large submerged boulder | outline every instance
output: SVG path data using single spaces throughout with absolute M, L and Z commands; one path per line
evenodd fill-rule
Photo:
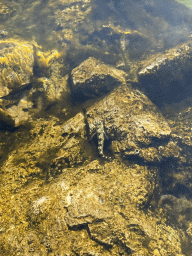
M 185 234 L 166 224 L 162 210 L 156 213 L 143 211 L 139 206 L 144 205 L 150 200 L 155 188 L 155 170 L 143 166 L 133 165 L 127 166 L 119 160 L 101 165 L 97 159 L 82 167 L 76 168 L 68 168 L 58 179 L 46 184 L 37 180 L 27 186 L 28 194 L 22 187 L 19 192 L 9 199 L 10 194 L 5 193 L 2 201 L 5 210 L 2 214 L 3 218 L 6 214 L 6 225 L 1 236 L 4 250 L 13 255 L 19 254 L 26 255 L 27 253 L 43 255 L 50 251 L 54 254 L 62 255 L 62 252 L 69 255 L 77 254 L 82 255 L 134 255 L 166 255 L 183 255 L 181 251 L 181 236 Z M 11 205 L 13 212 L 21 213 L 16 217 L 20 224 L 19 228 L 14 221 L 8 222 L 12 215 L 10 210 L 6 210 Z
M 163 151 L 161 147 L 166 145 L 170 138 L 171 130 L 167 122 L 157 108 L 143 93 L 138 90 L 132 89 L 130 85 L 123 85 L 115 89 L 108 95 L 96 103 L 86 110 L 86 118 L 89 129 L 89 138 L 92 139 L 97 134 L 99 152 L 102 156 L 103 151 L 105 137 L 111 140 L 111 149 L 114 154 L 121 154 L 124 158 L 135 155 L 139 156 L 147 161 L 159 161 L 163 155 Z

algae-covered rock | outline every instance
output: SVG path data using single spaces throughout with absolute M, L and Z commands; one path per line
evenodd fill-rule
M 66 77 L 61 77 L 54 75 L 56 76 L 52 76 L 49 78 L 43 77 L 38 79 L 38 83 L 39 81 L 42 85 L 45 97 L 48 102 L 43 106 L 46 107 L 46 105 L 56 101 L 59 100 L 66 100 L 70 95 L 70 90 L 67 82 L 68 80 L 68 75 L 64 76 Z
M 142 68 L 138 74 L 138 78 L 140 85 L 144 87 L 155 103 L 162 107 L 162 102 L 166 102 L 175 101 L 186 97 L 191 93 L 190 86 L 191 73 L 192 47 L 191 41 L 188 42 L 183 44 L 175 47 L 168 50 L 164 53 L 159 53 L 155 55 L 149 56 L 147 60 L 143 61 L 141 64 Z
M 26 84 L 30 82 L 30 78 L 33 74 L 34 55 L 33 46 L 28 42 L 16 40 L 1 40 L 0 43 L 0 97 L 7 95 L 15 89 L 18 89 L 18 87 L 24 84 Z
M 77 37 L 74 32 L 74 31 L 78 31 L 80 28 L 84 27 L 88 20 L 90 21 L 90 15 L 94 6 L 92 0 L 89 0 L 85 2 L 81 2 L 74 0 L 66 2 L 67 1 L 61 1 L 59 0 L 56 7 L 55 14 L 55 19 L 57 26 L 61 27 L 63 29 L 62 32 L 63 38 L 67 41 L 71 41 L 71 39 L 77 39 Z M 50 1 L 50 5 L 53 5 L 52 1 Z M 59 6 L 63 6 L 63 9 L 59 8 Z M 90 30 L 87 26 L 86 30 Z M 79 37 L 79 33 L 75 33 L 78 35 Z M 55 1 L 54 4 L 55 6 Z
M 125 111 L 130 111 L 129 120 L 140 120 L 146 131 L 143 137 L 144 144 L 143 149 L 152 145 L 151 138 L 166 139 L 170 137 L 170 129 L 166 122 L 153 104 L 143 94 L 124 85 L 117 88 L 102 100 L 87 109 L 86 117 L 81 112 L 62 124 L 57 118 L 50 117 L 46 120 L 42 118 L 33 123 L 29 134 L 17 134 L 7 157 L 2 164 L 1 172 L 1 184 L 0 188 L 4 196 L 0 199 L 5 211 L 1 212 L 3 222 L 1 228 L 1 252 L 6 255 L 44 254 L 50 252 L 61 255 L 63 251 L 71 255 L 75 254 L 110 255 L 116 255 L 129 254 L 135 256 L 139 254 L 144 255 L 182 255 L 181 248 L 181 234 L 172 227 L 167 225 L 161 211 L 157 213 L 153 213 L 147 210 L 159 188 L 158 169 L 154 166 L 150 167 L 144 164 L 123 162 L 121 158 L 104 162 L 100 159 L 92 161 L 94 154 L 90 143 L 88 143 L 86 124 L 86 118 L 89 125 L 93 123 L 92 118 L 109 117 L 103 120 L 106 124 L 105 128 L 112 141 L 112 149 L 119 146 L 124 141 L 120 134 L 130 134 L 126 132 L 127 124 L 121 120 L 125 119 Z M 46 172 L 52 178 L 45 183 Z M 111 132 L 116 132 L 118 140 L 116 142 Z M 146 107 L 143 115 L 139 112 L 142 108 L 138 106 Z M 104 112 L 98 107 L 102 104 Z M 146 125 L 143 119 L 149 120 Z M 158 150 L 159 144 L 153 149 Z M 121 154 L 125 156 L 120 146 Z M 140 119 L 136 118 L 138 113 Z M 117 128 L 109 130 L 110 127 Z M 15 216 L 12 220 L 13 212 Z
M 167 149 L 168 150 L 164 150 L 164 154 L 169 155 L 171 152 L 177 154 L 176 152 L 178 149 L 178 154 L 176 158 L 177 162 L 173 161 L 173 158 L 164 169 L 165 174 L 163 176 L 165 186 L 164 189 L 164 193 L 166 194 L 171 192 L 178 196 L 188 196 L 188 194 L 191 194 L 192 188 L 192 142 L 191 138 L 192 120 L 191 102 L 191 98 L 188 98 L 187 100 L 167 105 L 164 111 L 166 118 L 172 131 L 172 141 Z
M 33 44 L 29 41 L 10 39 L 0 41 L 0 120 L 0 178 L 0 254 L 5 256 L 16 255 L 52 255 L 66 256 L 83 255 L 107 256 L 114 255 L 183 256 L 185 251 L 191 256 L 191 250 L 185 249 L 186 240 L 190 246 L 192 234 L 191 203 L 190 194 L 192 188 L 191 147 L 191 109 L 176 114 L 174 118 L 166 120 L 150 99 L 138 90 L 131 88 L 127 81 L 137 82 L 136 74 L 140 64 L 139 84 L 146 88 L 152 100 L 162 104 L 161 98 L 169 91 L 178 96 L 177 85 L 185 94 L 190 91 L 191 47 L 189 43 L 176 47 L 163 54 L 151 56 L 143 62 L 136 63 L 151 50 L 165 49 L 170 45 L 174 45 L 191 34 L 191 12 L 172 1 L 134 1 L 56 0 L 8 1 L 2 0 L 0 4 L 0 38 L 30 38 Z M 186 197 L 174 197 L 178 192 L 190 195 Z M 162 13 L 165 6 L 169 17 Z M 40 49 L 36 42 L 42 45 L 44 49 Z M 167 190 L 174 195 L 167 195 Z M 186 73 L 188 78 L 183 82 Z M 157 94 L 152 93 L 158 88 Z M 172 212 L 175 218 L 171 220 Z
M 31 101 L 26 98 L 32 86 L 31 82 L 33 74 L 34 58 L 34 52 L 33 45 L 27 41 L 10 39 L 8 40 L 1 40 L 0 43 L 0 98 L 1 96 L 0 103 L 2 108 L 1 111 L 1 118 L 3 122 L 5 122 L 8 127 L 17 127 L 24 123 L 28 120 L 30 115 L 28 111 L 33 105 Z
M 127 157 L 135 155 L 139 155 L 145 159 L 145 154 L 141 155 L 139 150 L 150 146 L 156 148 L 168 140 L 171 132 L 169 125 L 153 103 L 143 94 L 139 91 L 126 86 L 120 86 L 103 99 L 99 101 L 86 110 L 86 117 L 89 128 L 89 135 L 90 139 L 97 134 L 99 151 L 101 156 L 103 153 L 103 149 L 105 136 L 112 141 L 112 147 L 113 153 L 117 154 L 120 153 L 123 157 Z M 155 160 L 156 156 L 152 156 L 152 160 Z M 159 155 L 161 159 L 161 152 Z
M 2 70 L 2 79 L 4 82 L 1 89 L 2 93 L 0 103 L 2 108 L 1 113 L 2 119 L 6 122 L 7 126 L 18 127 L 23 124 L 25 124 L 38 113 L 44 111 L 52 105 L 61 105 L 60 109 L 57 106 L 57 112 L 65 107 L 69 106 L 70 89 L 68 83 L 68 76 L 66 72 L 63 73 L 64 67 L 59 58 L 62 56 L 56 51 L 51 51 L 43 52 L 37 49 L 37 47 L 26 43 L 13 40 L 11 51 L 16 51 L 16 54 L 10 52 L 2 58 L 4 62 Z M 15 71 L 5 77 L 6 72 L 10 71 L 11 67 Z M 10 41 L 5 41 L 9 50 Z M 47 78 L 43 76 L 47 74 Z M 10 80 L 10 77 L 15 79 Z M 15 42 L 15 48 L 13 47 Z M 7 60 L 7 64 L 5 64 Z
M 84 98 L 82 97 L 94 98 L 104 94 L 105 93 L 109 92 L 122 83 L 125 82 L 126 75 L 123 71 L 119 70 L 105 64 L 94 58 L 90 57 L 90 58 L 80 64 L 79 66 L 72 70 L 72 83 L 73 81 L 72 88 L 73 92 L 78 100 L 82 100 Z
M 136 165 L 131 165 L 127 166 L 119 160 L 115 161 L 102 165 L 97 161 L 93 161 L 83 167 L 66 169 L 64 173 L 56 180 L 46 184 L 46 183 L 35 181 L 23 188 L 9 199 L 9 205 L 7 201 L 10 195 L 6 193 L 1 201 L 4 205 L 5 212 L 1 213 L 4 218 L 6 216 L 1 234 L 1 252 L 5 255 L 25 255 L 29 253 L 33 255 L 43 255 L 50 251 L 54 254 L 62 255 L 62 252 L 69 255 L 77 254 L 82 255 L 131 255 L 135 256 L 139 254 L 144 255 L 182 255 L 181 248 L 181 236 L 177 230 L 167 225 L 161 211 L 155 214 L 149 211 L 144 211 L 137 207 L 137 202 L 140 202 L 140 197 L 148 198 L 146 202 L 149 202 L 150 194 L 153 193 L 155 182 L 151 173 L 155 174 L 155 170 L 145 169 Z M 10 220 L 12 216 L 11 211 L 6 208 L 11 205 L 13 205 L 15 219 Z M 16 228 L 16 222 L 21 223 Z M 143 177 L 140 177 L 143 171 Z
M 30 93 L 30 97 L 33 101 L 36 108 L 36 110 L 30 112 L 43 112 L 51 108 L 53 113 L 58 114 L 62 108 L 66 108 L 67 113 L 69 109 L 71 92 L 69 84 L 69 77 L 68 70 L 64 63 L 64 52 L 58 52 L 57 50 L 49 51 L 43 51 L 40 46 L 37 45 L 35 48 L 35 64 L 34 68 L 35 82 L 33 90 Z
M 63 143 L 64 141 L 66 142 L 61 144 L 64 145 L 57 151 L 56 156 L 51 162 L 48 175 L 49 175 L 49 177 L 62 173 L 64 168 L 77 166 L 91 160 L 93 155 L 93 151 L 87 140 L 87 137 L 86 126 L 83 113 L 80 112 L 72 118 L 65 122 L 61 130 L 63 138 Z
M 16 137 L 9 155 L 2 165 L 0 170 L 3 172 L 2 179 L 2 183 L 6 184 L 8 179 L 12 181 L 12 185 L 8 186 L 11 191 L 23 185 L 28 181 L 31 180 L 34 175 L 40 176 L 45 178 L 48 175 L 53 175 L 61 173 L 64 167 L 72 167 L 77 166 L 91 159 L 92 155 L 92 150 L 85 136 L 86 132 L 85 128 L 84 115 L 80 113 L 63 124 L 59 124 L 59 119 L 53 117 L 46 120 L 44 119 L 39 119 L 33 122 L 31 129 L 29 133 L 23 130 L 21 134 L 19 130 Z M 22 140 L 17 137 L 22 136 Z M 21 175 L 21 179 L 16 179 Z
M 189 225 L 189 226 L 186 232 L 187 232 L 187 233 L 191 238 L 192 236 L 192 221 Z

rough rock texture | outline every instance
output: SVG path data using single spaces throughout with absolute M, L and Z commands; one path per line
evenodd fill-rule
M 99 96 L 103 96 L 103 94 L 109 92 L 122 83 L 125 82 L 126 74 L 122 71 L 114 68 L 105 64 L 94 58 L 90 57 L 79 65 L 79 66 L 72 70 L 72 91 L 79 100 L 84 97 L 94 98 Z
M 191 167 L 192 163 L 191 159 L 192 145 L 191 139 L 192 119 L 191 102 L 191 98 L 187 99 L 189 100 L 183 101 L 179 104 L 173 104 L 167 107 L 166 116 L 173 133 L 173 139 L 182 150 L 178 159 L 178 163 L 172 162 L 173 163 L 168 165 L 169 172 L 165 176 L 165 182 L 167 190 L 165 193 L 170 190 L 174 191 L 180 195 L 192 195 L 192 186 L 191 184 L 192 180 Z
M 145 212 L 137 207 L 141 202 L 141 198 L 148 201 L 154 189 L 155 183 L 152 173 L 155 174 L 155 170 L 147 170 L 147 168 L 136 165 L 127 166 L 119 160 L 107 163 L 103 166 L 96 160 L 83 167 L 68 169 L 58 179 L 51 183 L 45 184 L 37 180 L 32 183 L 27 185 L 28 190 L 22 188 L 10 198 L 9 204 L 7 202 L 9 195 L 5 192 L 1 202 L 6 210 L 9 205 L 13 205 L 12 209 L 1 213 L 6 225 L 2 226 L 1 252 L 5 255 L 26 255 L 29 253 L 32 255 L 45 255 L 50 252 L 54 255 L 56 254 L 63 255 L 85 255 L 89 254 L 94 255 L 173 255 L 183 255 L 181 252 L 181 233 L 166 225 L 164 220 L 161 215 L 161 211 L 155 215 L 149 211 Z M 16 218 L 9 222 L 13 212 Z M 17 222 L 22 223 L 17 227 Z M 6 239 L 8 233 L 9 239 Z M 19 203 L 19 207 L 15 206 Z
M 26 41 L 18 40 L 2 40 L 0 43 L 0 98 L 1 96 L 0 103 L 2 108 L 0 112 L 2 122 L 11 127 L 15 127 L 19 126 L 25 122 L 29 118 L 29 114 L 25 110 L 32 107 L 32 102 L 28 101 L 26 97 L 29 91 L 32 87 L 31 80 L 33 73 L 34 60 L 34 56 L 33 45 Z
M 44 111 L 52 105 L 57 105 L 57 113 L 62 110 L 62 108 L 69 106 L 70 89 L 68 83 L 68 79 L 69 75 L 62 71 L 64 69 L 64 65 L 61 60 L 63 56 L 56 51 L 42 52 L 30 43 L 17 40 L 3 41 L 0 45 L 4 45 L 4 49 L 2 49 L 1 66 L 1 87 L 0 91 L 2 92 L 0 96 L 2 96 L 0 100 L 1 107 L 0 114 L 2 122 L 8 127 L 18 127 L 23 124 L 24 124 L 37 114 Z M 66 108 L 66 115 L 68 115 L 67 110 Z
M 192 11 L 172 0 L 135 1 L 71 0 L 24 0 L 10 1 L 2 0 L 0 4 L 0 62 L 0 95 L 1 99 L 0 124 L 0 255 L 41 256 L 49 255 L 74 256 L 103 255 L 164 256 L 192 256 L 192 215 L 191 200 L 192 196 L 191 157 L 191 102 L 187 108 L 165 119 L 152 101 L 161 106 L 167 101 L 176 100 L 189 96 L 191 89 L 191 47 L 190 42 L 175 47 L 179 42 L 184 42 L 191 34 L 191 23 Z M 159 50 L 165 50 L 174 44 L 175 48 L 158 55 Z M 79 93 L 83 96 L 83 101 L 76 102 Z M 134 86 L 146 88 L 143 94 Z M 139 84 L 136 77 L 139 69 Z M 149 52 L 154 54 L 147 59 Z M 73 93 L 76 97 L 71 97 L 71 88 Z M 128 82 L 133 84 L 133 90 Z
M 47 100 L 49 103 L 50 105 L 50 102 L 54 102 L 57 100 L 63 100 L 67 98 L 68 95 L 68 98 L 70 94 L 70 90 L 67 83 L 68 77 L 69 76 L 63 77 L 59 77 L 61 78 L 52 75 L 50 78 L 43 77 L 43 78 L 38 79 L 39 82 L 43 84 L 43 88 L 45 92 L 45 96 Z
M 192 203 L 191 199 L 192 193 L 192 189 L 191 182 L 192 184 L 191 151 L 191 111 L 191 98 L 188 99 L 179 103 L 170 104 L 164 107 L 164 114 L 167 120 L 172 131 L 172 140 L 181 149 L 176 162 L 173 158 L 170 158 L 161 165 L 160 178 L 161 176 L 161 196 L 159 201 L 159 205 L 167 214 L 167 218 L 171 221 L 174 217 L 174 222 L 177 226 L 182 228 L 190 237 L 191 235 L 192 209 Z M 184 250 L 186 255 L 190 255 L 191 251 L 191 245 Z M 189 242 L 191 239 L 189 237 Z
M 86 34 L 87 30 L 89 31 L 92 27 L 93 25 L 91 21 L 89 27 L 85 28 L 88 21 L 89 20 L 90 22 L 90 15 L 92 12 L 94 6 L 92 0 L 89 0 L 82 2 L 75 0 L 71 0 L 67 2 L 65 1 L 61 1 L 59 0 L 56 6 L 55 11 L 55 21 L 58 27 L 60 27 L 62 31 L 60 34 L 61 36 L 62 34 L 63 44 L 68 41 L 70 42 L 73 38 L 73 40 L 78 42 L 79 41 L 80 33 L 75 33 L 73 32 L 78 31 L 81 29 L 85 30 L 83 34 Z M 53 1 L 51 0 L 49 5 L 53 5 Z M 59 5 L 63 7 L 64 8 L 59 8 Z M 55 6 L 55 1 L 54 4 Z
M 1 120 L 9 127 L 18 127 L 23 124 L 24 124 L 30 119 L 30 115 L 28 112 L 29 109 L 32 109 L 33 103 L 27 99 L 27 96 L 25 96 L 21 99 L 20 99 L 18 104 L 15 104 L 7 108 L 6 110 L 0 109 L 1 116 Z
M 141 63 L 142 67 L 144 63 L 144 67 L 139 71 L 138 76 L 139 83 L 145 88 L 148 93 L 159 106 L 162 106 L 162 102 L 167 102 L 168 104 L 170 100 L 175 101 L 182 98 L 191 93 L 190 89 L 191 73 L 192 47 L 192 43 L 189 42 L 170 49 L 163 54 L 157 54 L 153 56 L 150 56 L 148 60 Z
M 104 129 L 99 133 L 104 133 L 108 139 L 112 140 L 111 147 L 113 153 L 119 153 L 124 157 L 134 155 L 138 155 L 146 160 L 148 160 L 145 153 L 140 152 L 140 150 L 148 148 L 148 153 L 151 157 L 151 161 L 161 159 L 162 153 L 159 147 L 166 142 L 169 138 L 171 131 L 167 123 L 162 115 L 151 101 L 143 94 L 139 90 L 135 90 L 130 87 L 124 86 L 120 86 L 103 99 L 96 103 L 86 110 L 86 117 L 89 128 L 89 137 L 91 138 L 96 134 L 98 134 L 98 123 L 103 123 Z M 153 147 L 155 152 L 151 151 L 149 147 Z
M 56 168 L 59 164 L 63 167 L 61 168 L 75 166 L 86 161 L 86 159 L 91 159 L 91 149 L 85 137 L 85 127 L 84 116 L 80 113 L 75 116 L 75 117 L 64 124 L 63 126 L 59 125 L 59 120 L 56 118 L 50 118 L 47 120 L 40 119 L 33 123 L 33 127 L 28 135 L 24 130 L 15 134 L 15 140 L 12 144 L 8 155 L 1 167 L 1 171 L 3 174 L 1 177 L 1 184 L 3 184 L 12 190 L 16 189 L 23 185 L 27 182 L 31 180 L 33 176 L 46 177 L 49 173 L 49 169 L 55 158 L 56 164 L 60 158 L 61 162 L 54 168 L 52 175 L 58 174 Z M 8 180 L 12 183 L 7 184 Z M 24 139 L 21 139 L 22 135 Z
M 146 164 L 149 158 L 144 158 L 145 162 L 141 162 L 134 159 L 130 161 L 122 160 L 118 153 L 125 157 L 138 148 L 147 149 L 147 156 L 154 160 L 155 150 L 157 151 L 157 158 L 167 155 L 161 146 L 170 147 L 168 151 L 172 153 L 170 137 L 170 129 L 166 121 L 150 100 L 140 92 L 125 85 L 121 85 L 104 98 L 87 109 L 86 114 L 80 112 L 66 122 L 62 123 L 55 117 L 33 121 L 29 134 L 19 130 L 14 133 L 15 137 L 8 151 L 7 157 L 2 160 L 0 190 L 3 195 L 0 202 L 4 207 L 1 211 L 1 233 L 0 250 L 2 255 L 45 255 L 49 253 L 62 255 L 84 255 L 88 254 L 95 255 L 182 255 L 181 242 L 186 238 L 181 228 L 174 229 L 166 224 L 166 213 L 159 208 L 158 211 L 150 211 L 150 205 L 154 210 L 157 206 L 155 195 L 159 194 L 160 183 L 158 178 L 159 170 L 156 165 Z M 92 142 L 88 142 L 92 126 L 97 118 L 103 120 L 105 129 L 108 137 L 111 141 L 111 149 L 116 159 L 109 161 L 103 160 L 93 151 L 95 147 Z M 153 145 L 152 141 L 155 137 L 157 145 Z M 186 229 L 189 233 L 190 226 L 186 224 Z M 129 135 L 128 141 L 124 138 Z M 1 145 L 3 151 L 4 144 Z

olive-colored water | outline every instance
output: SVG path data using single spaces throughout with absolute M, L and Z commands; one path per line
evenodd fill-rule
M 192 247 L 192 103 L 191 76 L 192 43 L 191 39 L 192 31 L 192 1 L 102 0 L 91 0 L 83 1 L 69 0 L 7 1 L 1 0 L 0 5 L 0 255 L 62 256 L 67 255 L 156 255 L 192 255 Z

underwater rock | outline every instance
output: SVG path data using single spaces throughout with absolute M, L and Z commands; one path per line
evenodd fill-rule
M 11 145 L 12 148 L 10 156 L 3 163 L 1 167 L 3 174 L 1 177 L 2 182 L 6 184 L 8 180 L 12 181 L 12 185 L 8 186 L 10 190 L 20 187 L 33 178 L 33 176 L 41 176 L 45 178 L 49 177 L 49 178 L 63 172 L 64 168 L 68 167 L 77 166 L 91 160 L 92 156 L 92 149 L 88 142 L 84 137 L 86 133 L 85 127 L 84 116 L 81 112 L 73 118 L 61 125 L 58 118 L 50 117 L 47 119 L 40 118 L 36 120 L 31 120 L 30 124 L 31 128 L 29 132 L 25 130 L 17 131 Z
M 12 84 L 9 83 L 2 93 L 4 96 L 0 97 L 0 104 L 3 110 L 1 112 L 3 118 L 6 122 L 7 126 L 17 127 L 24 123 L 37 114 L 42 113 L 52 107 L 56 109 L 57 113 L 65 106 L 69 105 L 70 89 L 68 83 L 68 75 L 61 75 L 63 66 L 58 60 L 61 55 L 56 51 L 41 52 L 34 46 L 30 49 L 35 51 L 30 54 L 34 55 L 33 62 L 28 61 L 28 64 L 24 63 L 28 59 L 27 53 L 23 52 L 25 59 L 21 56 L 17 56 L 18 52 L 13 58 L 11 52 L 3 58 L 3 62 L 7 58 L 10 62 L 10 67 L 6 68 L 9 69 L 17 61 L 18 61 L 18 68 L 16 63 L 13 69 L 18 69 L 18 72 L 15 76 L 16 80 L 11 80 Z M 20 78 L 25 73 L 26 78 L 23 81 L 27 82 L 32 81 L 29 83 L 19 84 Z M 45 77 L 39 77 L 40 75 L 44 75 L 46 71 L 49 78 Z M 23 50 L 27 50 L 27 45 L 24 45 Z M 5 69 L 3 69 L 2 74 L 6 73 Z M 20 60 L 14 59 L 18 57 L 22 58 Z M 9 80 L 5 80 L 5 83 L 11 82 Z M 20 68 L 23 73 L 19 73 L 19 68 Z M 14 48 L 13 51 L 17 51 L 17 47 Z M 30 68 L 27 65 L 32 64 Z M 21 66 L 19 66 L 20 61 L 21 62 Z M 31 74 L 29 72 L 31 67 Z M 35 74 L 33 76 L 33 70 Z M 9 119 L 6 117 L 9 116 Z M 28 70 L 27 74 L 26 70 Z
M 192 70 L 191 66 L 192 56 L 192 42 L 188 42 L 183 44 L 167 50 L 164 54 L 160 53 L 151 56 L 140 64 L 142 67 L 138 74 L 138 80 L 141 86 L 145 88 L 146 92 L 150 95 L 150 97 L 157 105 L 162 106 L 163 102 L 169 103 L 172 102 L 177 101 L 183 97 L 188 97 L 191 95 L 190 84 Z
M 101 1 L 97 2 L 90 0 L 81 2 L 76 0 L 66 2 L 66 1 L 56 0 L 58 1 L 50 1 L 44 13 L 50 13 L 50 8 L 54 15 L 55 23 L 57 26 L 56 31 L 52 31 L 51 41 L 56 42 L 61 45 L 66 49 L 68 46 L 72 46 L 71 54 L 71 58 L 77 62 L 80 54 L 80 59 L 84 57 L 82 53 L 89 56 L 97 56 L 99 55 L 109 63 L 112 61 L 114 64 L 123 59 L 127 70 L 131 61 L 142 57 L 152 49 L 157 51 L 166 49 L 186 40 L 191 33 L 191 25 L 190 21 L 192 16 L 191 10 L 183 4 L 180 4 L 176 1 L 166 2 L 162 0 L 160 4 L 157 0 L 153 1 L 142 1 L 138 2 L 133 0 L 128 1 L 122 0 L 120 3 L 116 1 Z M 122 57 L 122 51 L 125 47 L 125 50 Z M 167 12 L 163 11 L 165 5 Z M 125 36 L 125 41 L 121 38 Z M 51 14 L 49 19 L 53 18 Z M 137 31 L 137 35 L 133 32 Z
M 163 116 L 152 102 L 143 94 L 139 91 L 123 85 L 114 90 L 104 98 L 86 110 L 86 119 L 89 129 L 89 139 L 92 139 L 94 135 L 97 135 L 99 152 L 101 156 L 103 155 L 104 141 L 107 137 L 111 142 L 111 148 L 114 154 L 120 154 L 124 157 L 141 156 L 147 161 L 148 157 L 145 158 L 145 154 L 140 154 L 140 150 L 149 147 L 153 147 L 158 149 L 158 146 L 166 144 L 170 137 L 171 129 Z M 98 124 L 103 123 L 103 130 Z M 162 153 L 158 151 L 159 157 L 161 157 Z M 152 156 L 152 160 L 156 158 L 156 156 Z M 156 155 L 156 153 L 150 153 Z
M 68 2 L 60 0 L 58 0 L 55 4 L 55 1 L 51 0 L 49 4 L 50 6 L 54 5 L 55 9 L 54 13 L 55 17 L 55 21 L 57 25 L 60 29 L 59 28 L 60 32 L 61 33 L 56 33 L 59 39 L 59 34 L 62 39 L 63 46 L 67 42 L 73 41 L 74 44 L 77 40 L 78 42 L 79 36 L 80 36 L 78 31 L 83 28 L 86 32 L 90 30 L 92 27 L 92 23 L 90 19 L 90 16 L 94 7 L 93 0 L 82 1 L 73 0 Z M 90 23 L 89 25 L 87 24 Z
M 125 255 L 129 254 L 134 256 L 139 255 L 182 255 L 180 230 L 176 229 L 166 224 L 162 211 L 156 213 L 144 211 L 136 205 L 142 195 L 148 201 L 153 190 L 154 179 L 151 180 L 152 174 L 155 170 L 144 169 L 144 167 L 133 165 L 127 166 L 120 160 L 107 163 L 101 165 L 97 159 L 82 167 L 76 168 L 69 168 L 54 181 L 39 184 L 37 180 L 32 183 L 26 184 L 25 189 L 21 189 L 19 193 L 14 194 L 9 201 L 9 206 L 13 205 L 15 219 L 13 218 L 11 212 L 7 211 L 8 203 L 7 193 L 3 199 L 4 209 L 2 213 L 3 220 L 6 214 L 7 225 L 4 225 L 4 232 L 2 233 L 0 244 L 11 255 L 33 253 L 33 252 L 40 255 L 49 251 L 53 254 L 62 255 L 62 251 L 70 255 L 76 254 L 83 255 Z M 19 222 L 19 230 L 14 226 Z
M 1 129 L 4 128 L 3 125 L 3 123 L 5 127 L 14 127 L 15 125 L 14 119 L 4 110 L 0 108 L 0 113 L 1 125 Z
M 165 106 L 164 113 L 165 117 L 172 131 L 171 137 L 172 142 L 167 150 L 164 149 L 164 153 L 168 154 L 175 152 L 175 156 L 177 155 L 176 160 L 177 158 L 177 163 L 170 160 L 165 167 L 165 174 L 163 178 L 164 180 L 163 182 L 166 184 L 164 194 L 171 192 L 179 196 L 185 195 L 186 196 L 192 193 L 192 138 L 191 134 L 192 126 L 192 110 L 191 106 L 192 98 L 189 98 L 183 101 Z
M 186 199 L 186 197 L 177 198 L 177 197 L 167 194 L 169 195 L 163 195 L 160 197 L 159 204 L 161 206 L 167 203 L 168 209 L 173 213 L 178 213 L 185 212 L 187 209 L 192 208 L 192 202 Z
M 174 139 L 185 145 L 186 149 L 185 152 L 186 154 L 188 150 L 187 147 L 192 147 L 192 138 L 191 134 L 192 126 L 192 108 L 191 106 L 192 102 L 192 98 L 190 97 L 183 101 L 182 101 L 168 105 L 165 108 L 165 114 L 167 118 L 169 124 L 172 130 L 174 135 Z M 192 154 L 188 155 L 191 156 L 191 155 Z
M 32 101 L 28 99 L 28 97 L 33 86 L 31 82 L 22 86 L 12 91 L 12 92 L 5 96 L 1 97 L 0 102 L 0 104 L 2 108 L 0 109 L 1 115 L 1 120 L 6 123 L 4 124 L 8 127 L 12 128 L 17 127 L 23 124 L 30 119 L 31 115 L 32 114 L 28 112 L 33 108 L 33 103 Z
M 83 99 L 90 98 L 94 98 L 102 95 L 112 90 L 119 85 L 125 81 L 126 74 L 122 71 L 114 68 L 110 66 L 106 65 L 100 61 L 92 57 L 90 57 L 79 65 L 79 66 L 72 70 L 72 92 L 77 100 L 78 100 L 82 101 Z
M 80 164 L 85 164 L 86 162 L 91 160 L 93 155 L 92 149 L 90 144 L 88 143 L 86 135 L 86 126 L 83 113 L 82 114 L 81 112 L 77 114 L 72 118 L 65 122 L 61 129 L 63 138 L 63 142 L 62 146 L 58 151 L 56 154 L 56 158 L 53 159 L 50 165 L 49 171 L 48 172 L 48 176 L 51 177 L 62 173 L 65 167 L 66 168 L 82 165 Z
M 31 118 L 31 114 L 29 113 L 29 109 L 32 109 L 33 103 L 29 101 L 24 97 L 25 98 L 21 99 L 17 105 L 14 105 L 8 108 L 4 111 L 5 115 L 5 116 L 9 116 L 10 120 L 7 120 L 5 119 L 6 124 L 11 126 L 14 127 L 18 127 L 23 124 Z
M 159 152 L 162 157 L 167 158 L 173 157 L 174 158 L 178 160 L 179 160 L 181 155 L 182 149 L 178 146 L 177 142 L 170 141 L 163 147 L 164 146 L 159 146 L 158 149 Z
M 68 80 L 68 75 L 62 78 L 55 75 L 56 76 L 52 76 L 49 78 L 43 77 L 38 79 L 38 82 L 42 83 L 42 86 L 45 93 L 46 100 L 50 103 L 50 102 L 54 102 L 60 100 L 64 100 L 70 97 L 70 90 L 67 82 Z
M 11 92 L 23 85 L 26 84 L 30 83 L 30 78 L 33 74 L 34 55 L 33 46 L 29 42 L 16 40 L 12 39 L 13 40 L 4 40 L 6 41 L 1 40 L 0 43 L 0 65 L 1 63 L 0 70 L 0 97 L 7 95 Z
M 29 207 L 28 211 L 28 215 L 32 223 L 38 223 L 44 219 L 45 219 L 49 212 L 51 207 L 53 198 L 48 197 L 44 196 L 40 198 L 39 198 L 31 203 L 31 207 Z

